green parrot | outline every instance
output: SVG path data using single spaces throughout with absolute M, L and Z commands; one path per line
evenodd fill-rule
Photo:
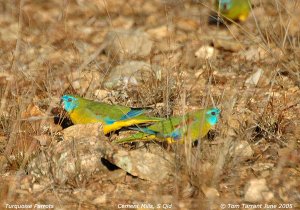
M 207 109 L 203 109 L 188 113 L 184 116 L 174 117 L 156 122 L 148 127 L 132 128 L 132 130 L 140 131 L 139 132 L 128 137 L 113 141 L 116 143 L 124 143 L 142 140 L 153 140 L 166 141 L 169 143 L 173 143 L 178 142 L 183 143 L 185 137 L 189 137 L 193 140 L 204 137 L 213 126 L 217 123 L 220 112 L 219 108 L 211 108 Z
M 220 12 L 221 15 L 231 20 L 237 21 L 235 20 L 244 21 L 247 19 L 251 9 L 251 5 L 250 0 L 216 0 L 215 3 L 215 7 L 217 12 Z
M 118 130 L 124 127 L 132 126 L 134 129 L 134 125 L 152 123 L 163 119 L 160 118 L 149 117 L 143 114 L 149 110 L 142 108 L 132 108 L 124 106 L 118 105 L 111 105 L 106 103 L 89 100 L 81 97 L 70 95 L 63 95 L 61 99 L 63 107 L 68 113 L 72 122 L 75 124 L 83 124 L 100 122 L 103 123 L 103 129 L 104 135 L 114 131 Z

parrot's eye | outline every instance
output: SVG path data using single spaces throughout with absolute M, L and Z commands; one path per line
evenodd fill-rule
M 67 101 L 70 102 L 73 100 L 70 98 L 69 97 Z
M 216 115 L 216 112 L 211 112 L 211 115 Z

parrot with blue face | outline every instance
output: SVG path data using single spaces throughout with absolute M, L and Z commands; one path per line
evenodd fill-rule
M 225 24 L 224 18 L 226 20 L 227 19 L 233 21 L 238 21 L 242 22 L 246 20 L 251 10 L 251 4 L 250 0 L 215 0 L 215 5 L 214 3 L 215 10 L 209 17 L 209 24 L 216 24 L 218 23 Z M 223 18 L 218 18 L 218 16 L 223 17 Z
M 250 0 L 216 0 L 215 3 L 215 7 L 217 12 L 219 11 L 221 15 L 231 20 L 237 21 L 235 20 L 244 21 L 247 19 L 251 9 L 251 5 Z
M 210 108 L 206 109 L 203 109 L 188 113 L 183 116 L 174 117 L 156 122 L 150 126 L 144 127 L 137 127 L 131 129 L 139 132 L 127 137 L 113 141 L 118 144 L 137 141 L 146 141 L 151 140 L 166 141 L 169 143 L 173 143 L 178 142 L 183 143 L 185 138 L 189 138 L 194 141 L 205 136 L 208 132 L 218 121 L 220 110 L 217 108 Z
M 103 125 L 103 130 L 104 134 L 119 130 L 124 127 L 132 126 L 134 129 L 135 125 L 152 123 L 158 121 L 162 120 L 161 118 L 149 117 L 144 114 L 148 111 L 148 109 L 140 108 L 133 108 L 125 106 L 117 105 L 113 105 L 102 102 L 98 102 L 80 97 L 71 95 L 65 95 L 61 97 L 61 100 L 63 107 L 67 112 L 73 124 L 83 124 L 101 122 Z

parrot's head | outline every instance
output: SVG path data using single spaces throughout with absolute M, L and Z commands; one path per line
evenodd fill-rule
M 219 113 L 220 115 L 220 110 L 217 108 L 210 108 L 212 109 L 208 109 L 206 112 L 206 118 L 209 123 L 211 126 L 215 125 L 218 121 Z
M 220 11 L 224 12 L 228 11 L 232 8 L 232 4 L 233 4 L 232 0 L 220 0 L 215 2 L 217 2 L 217 8 L 220 8 Z
M 79 103 L 78 99 L 76 97 L 69 95 L 65 95 L 61 97 L 61 102 L 63 107 L 67 112 L 71 112 L 72 111 L 77 107 L 78 107 Z

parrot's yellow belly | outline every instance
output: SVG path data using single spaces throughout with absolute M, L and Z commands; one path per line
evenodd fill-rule
M 102 122 L 103 124 L 103 121 L 99 119 L 97 119 L 93 117 L 91 117 L 86 114 L 85 114 L 79 110 L 75 110 L 71 112 L 69 116 L 70 116 L 71 121 L 75 124 L 84 124 L 93 123 Z

